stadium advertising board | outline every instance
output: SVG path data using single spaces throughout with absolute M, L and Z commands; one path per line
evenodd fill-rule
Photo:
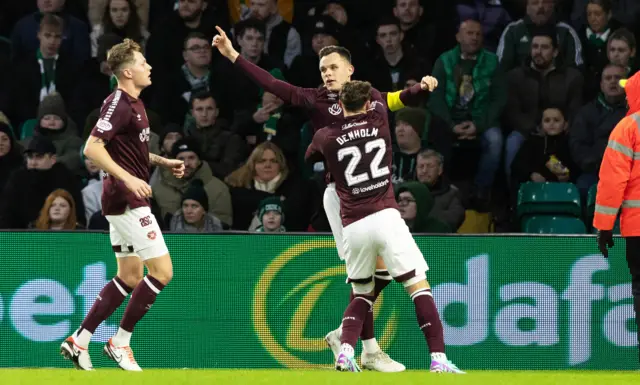
M 462 369 L 637 369 L 636 330 L 633 315 L 630 278 L 624 257 L 624 241 L 618 241 L 608 260 L 599 255 L 592 237 L 478 237 L 474 236 L 416 237 L 430 267 L 428 275 L 443 320 L 448 354 Z M 322 337 L 338 326 L 349 296 L 344 267 L 337 257 L 331 237 L 312 235 L 166 235 L 174 263 L 174 280 L 161 294 L 146 318 L 137 326 L 131 343 L 141 367 L 194 368 L 307 368 L 332 366 L 332 356 Z M 106 233 L 0 233 L 2 272 L 0 283 L 0 341 L 11 349 L 0 350 L 0 367 L 65 367 L 69 364 L 58 355 L 58 344 L 78 326 L 103 285 L 116 273 L 115 263 Z M 381 346 L 395 359 L 412 369 L 428 368 L 428 350 L 417 325 L 412 304 L 399 284 L 390 284 L 376 304 L 376 335 Z M 116 331 L 123 307 L 96 331 L 90 347 L 94 366 L 113 366 L 99 354 L 103 343 Z

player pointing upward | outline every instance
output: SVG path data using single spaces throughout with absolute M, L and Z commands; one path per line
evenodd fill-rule
M 339 93 L 345 83 L 350 80 L 355 68 L 351 65 L 351 53 L 345 48 L 337 46 L 327 46 L 320 51 L 320 71 L 324 84 L 318 88 L 299 88 L 277 79 L 270 74 L 239 55 L 222 29 L 216 26 L 219 33 L 213 40 L 213 45 L 240 70 L 244 72 L 262 88 L 290 104 L 303 107 L 308 111 L 314 131 L 335 122 L 344 120 L 338 98 Z M 392 359 L 380 349 L 374 336 L 373 313 L 369 313 L 367 317 L 361 337 L 363 344 L 362 364 L 365 368 L 386 372 L 404 371 L 405 367 Z M 324 193 L 323 204 L 336 244 L 339 257 L 344 260 L 344 252 L 342 248 L 342 226 L 340 218 L 340 202 L 333 183 L 329 183 Z M 428 80 L 424 78 L 422 82 L 407 90 L 389 93 L 382 93 L 379 102 L 393 112 L 407 105 L 417 105 L 420 101 L 420 94 L 424 92 L 435 79 Z M 380 259 L 375 277 L 376 297 L 387 285 L 391 279 Z M 327 334 L 326 339 L 337 359 L 340 347 L 340 328 Z
M 79 329 L 61 344 L 61 354 L 72 361 L 76 369 L 93 370 L 92 364 L 87 349 L 92 335 L 98 326 L 120 306 L 128 294 L 132 294 L 117 332 L 104 347 L 104 352 L 124 370 L 141 371 L 130 347 L 130 338 L 134 327 L 152 306 L 161 290 L 171 281 L 173 273 L 171 260 L 160 229 L 151 211 L 148 198 L 153 194 L 148 184 L 150 164 L 172 169 L 174 175 L 180 178 L 184 172 L 183 161 L 171 160 L 149 153 L 150 130 L 145 108 L 139 97 L 140 92 L 151 83 L 150 75 L 151 67 L 147 64 L 138 44 L 129 39 L 112 47 L 107 56 L 107 63 L 117 78 L 118 87 L 104 102 L 100 112 L 100 118 L 93 129 L 84 149 L 84 154 L 91 159 L 105 172 L 102 199 L 103 213 L 110 224 L 110 240 L 115 253 L 118 267 L 117 275 L 101 291 Z M 143 278 L 145 265 L 149 273 Z
M 340 209 L 343 228 L 343 243 L 348 280 L 352 286 L 355 296 L 345 311 L 342 323 L 341 347 L 335 369 L 343 371 L 359 371 L 354 356 L 354 348 L 366 317 L 374 302 L 374 279 L 377 255 L 381 256 L 391 276 L 404 286 L 414 303 L 419 325 L 425 336 L 431 355 L 431 372 L 463 373 L 445 356 L 443 328 L 425 273 L 428 267 L 409 230 L 399 213 L 391 181 L 392 156 L 389 151 L 391 140 L 387 113 L 380 102 L 382 96 L 366 82 L 353 81 L 345 84 L 340 94 L 340 104 L 344 111 L 345 121 L 335 123 L 316 132 L 305 156 L 309 162 L 324 160 L 335 180 L 337 193 L 340 199 Z

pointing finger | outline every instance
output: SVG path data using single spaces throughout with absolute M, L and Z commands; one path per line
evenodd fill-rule
M 222 29 L 218 26 L 215 27 L 216 29 L 219 33 L 221 37 L 226 37 L 226 35 L 223 29 Z

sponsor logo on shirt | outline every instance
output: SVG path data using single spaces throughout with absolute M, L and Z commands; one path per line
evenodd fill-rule
M 103 132 L 112 130 L 113 127 L 112 124 L 107 121 L 103 119 L 99 119 L 97 123 L 96 122 L 96 127 L 98 128 L 100 132 Z
M 356 122 L 345 124 L 342 126 L 342 130 L 344 130 L 355 127 L 368 124 L 367 123 L 367 121 L 364 121 L 360 122 Z

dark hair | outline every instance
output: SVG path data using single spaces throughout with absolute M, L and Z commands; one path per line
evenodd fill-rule
M 248 18 L 237 23 L 234 27 L 236 39 L 243 37 L 246 31 L 250 29 L 256 30 L 260 33 L 266 38 L 266 28 L 265 23 L 253 17 Z
M 620 28 L 615 31 L 610 35 L 608 39 L 608 43 L 614 40 L 621 40 L 626 42 L 629 46 L 630 50 L 634 50 L 637 44 L 636 39 L 633 33 L 626 28 Z
M 594 4 L 600 6 L 603 10 L 605 13 L 609 13 L 612 9 L 612 4 L 611 0 L 588 0 L 588 1 L 585 8 L 590 4 Z
M 566 107 L 558 104 L 547 104 L 543 106 L 543 107 L 540 111 L 540 121 L 542 121 L 544 111 L 548 109 L 555 109 L 559 111 L 562 115 L 565 121 L 568 121 L 568 117 Z
M 463 24 L 469 22 L 474 22 L 478 24 L 482 27 L 482 23 L 479 18 L 471 16 L 472 17 L 468 17 L 459 20 L 459 23 L 457 27 L 457 31 L 459 32 Z
M 127 37 L 139 43 L 142 42 L 141 23 L 139 16 L 137 12 L 137 8 L 133 1 L 134 0 L 125 0 L 129 7 L 129 18 L 123 29 L 125 37 Z M 114 32 L 120 30 L 114 25 L 110 15 L 110 7 L 113 0 L 108 0 L 106 6 L 104 14 L 103 13 L 102 24 L 104 33 Z
M 60 17 L 54 14 L 48 13 L 42 17 L 41 22 L 40 20 L 39 30 L 42 30 L 43 26 L 50 26 L 58 29 L 61 31 L 65 30 L 64 29 L 64 20 Z
M 333 46 L 327 46 L 321 49 L 319 53 L 319 57 L 320 59 L 331 54 L 336 53 L 344 59 L 350 63 L 351 63 L 351 55 L 350 51 L 346 48 L 345 47 L 337 46 L 331 45 Z
M 557 32 L 555 26 L 540 26 L 533 29 L 531 33 L 531 40 L 536 37 L 541 37 L 541 36 L 550 38 L 554 48 L 558 48 L 558 41 Z
M 378 21 L 376 25 L 376 36 L 381 26 L 393 25 L 396 26 L 401 33 L 402 31 L 401 24 L 399 20 L 396 17 L 392 16 L 386 16 L 384 17 L 383 17 L 379 20 Z
M 343 85 L 340 95 L 340 100 L 345 110 L 349 112 L 354 112 L 360 110 L 365 106 L 366 102 L 370 100 L 372 87 L 369 82 L 361 81 L 349 81 Z
M 183 48 L 186 49 L 188 41 L 192 39 L 196 39 L 203 40 L 209 42 L 209 40 L 203 33 L 196 31 L 192 32 L 190 32 L 186 37 L 183 42 Z
M 196 92 L 192 92 L 189 102 L 190 107 L 193 108 L 193 102 L 196 100 L 205 100 L 210 98 L 212 98 L 217 107 L 217 102 L 214 96 L 208 91 L 200 91 Z

